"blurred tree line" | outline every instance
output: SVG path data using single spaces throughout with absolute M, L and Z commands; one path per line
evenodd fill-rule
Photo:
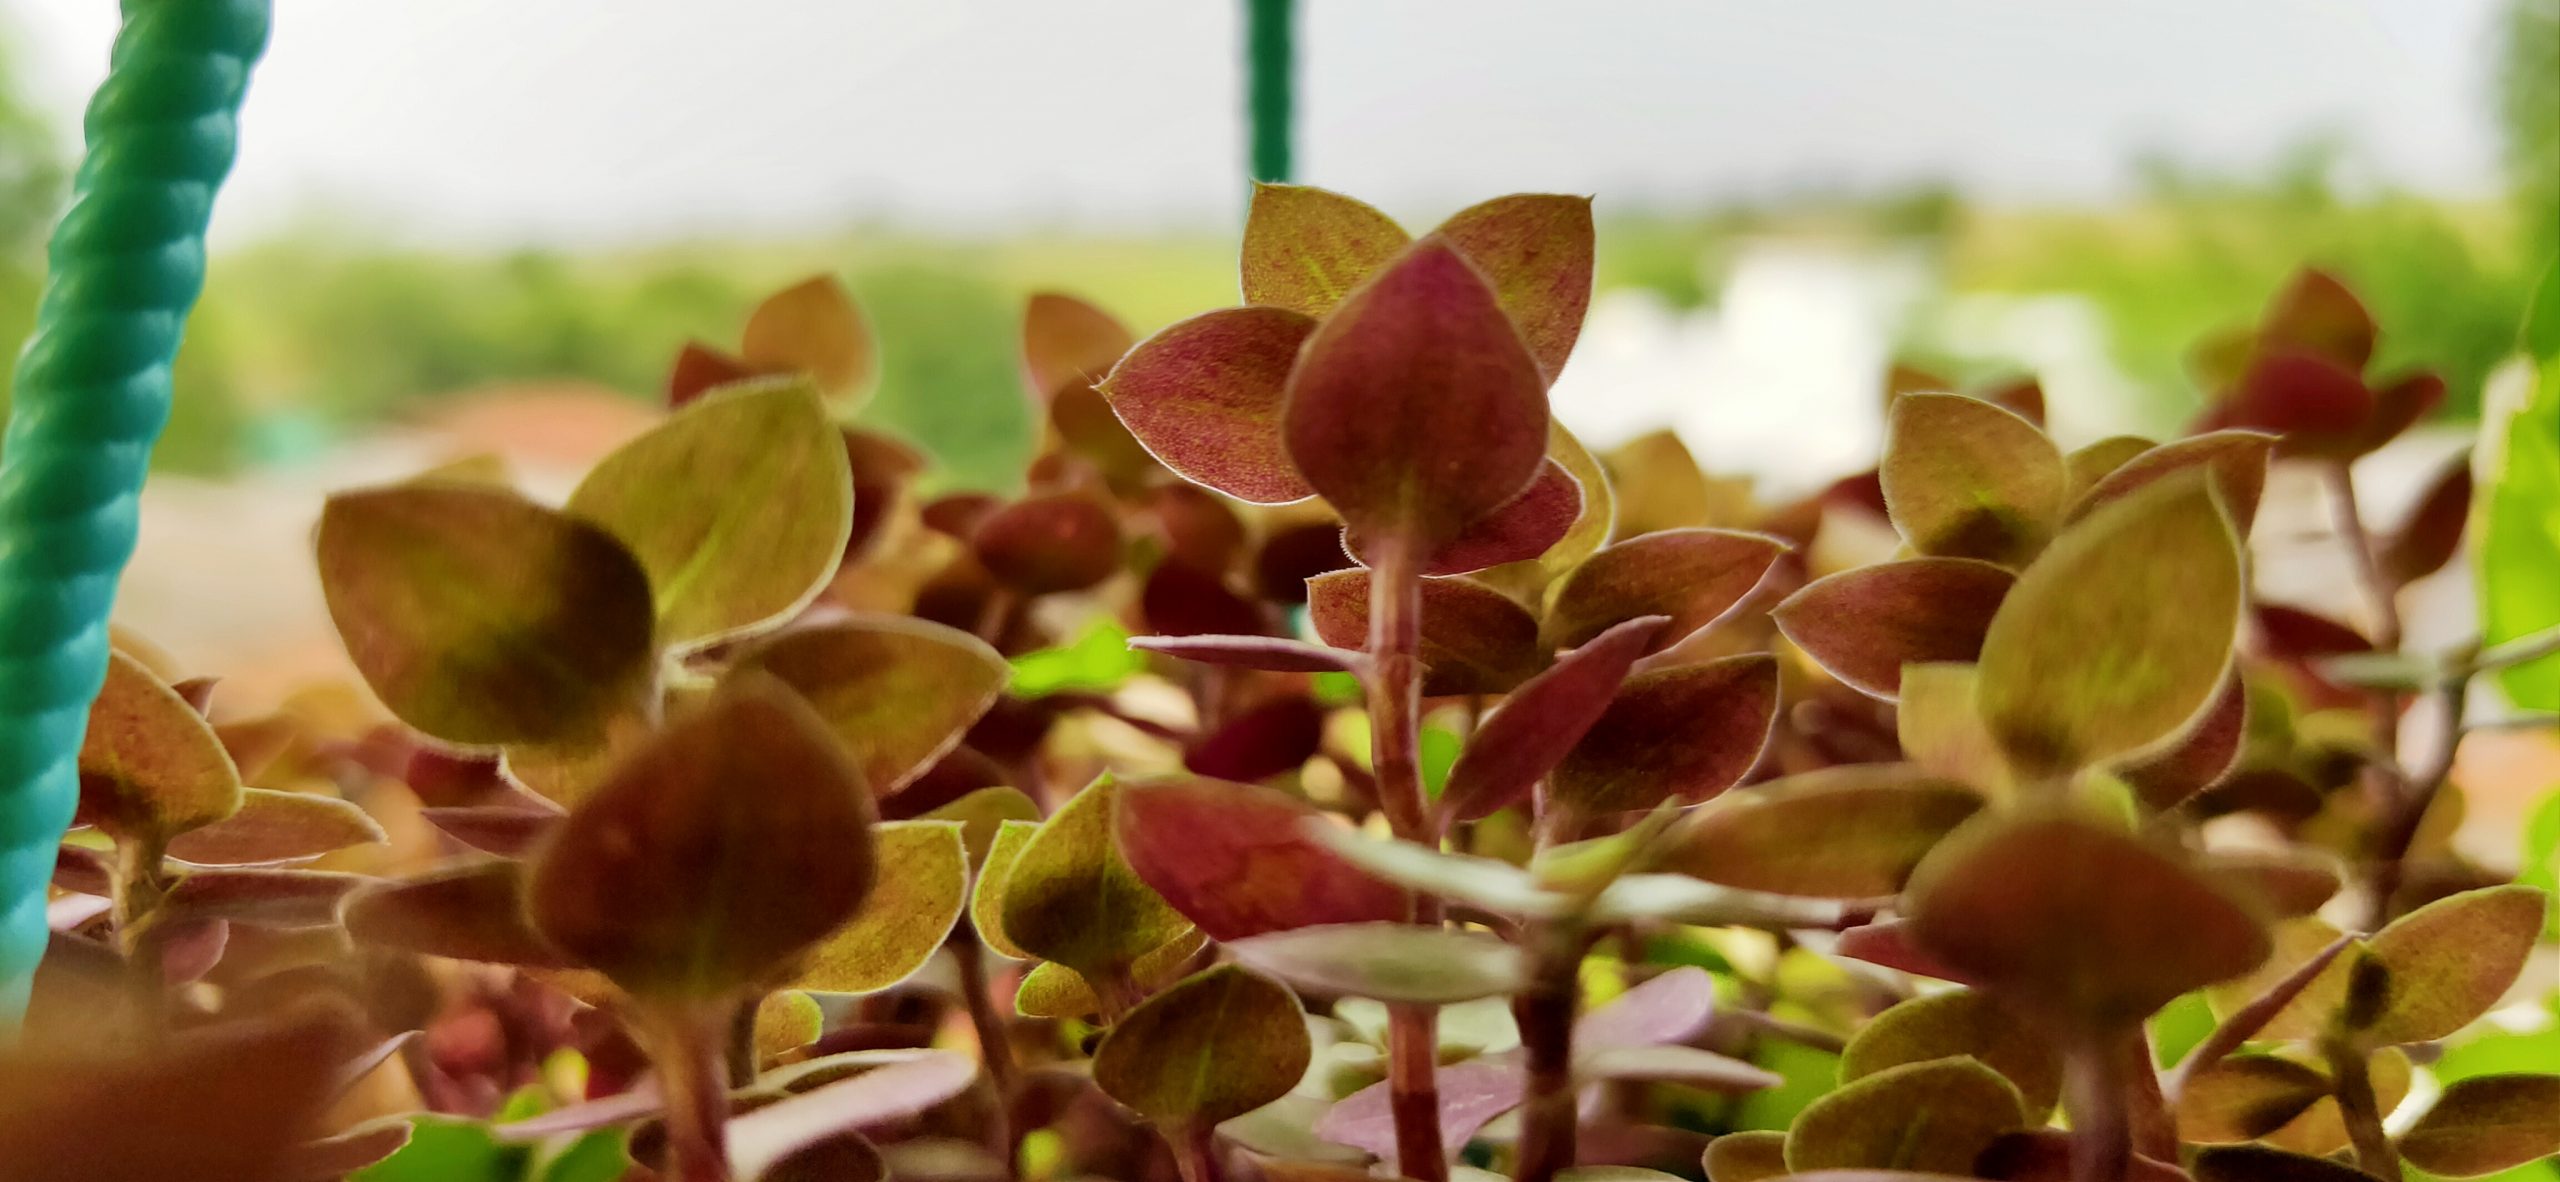
M 683 338 L 730 341 L 754 295 L 816 269 L 843 272 L 877 323 L 885 372 L 871 417 L 928 445 L 954 484 L 990 483 L 1018 470 L 1031 432 L 1013 361 L 1017 313 L 1026 291 L 1066 282 L 1143 330 L 1234 297 L 1230 244 L 1208 234 L 1117 240 L 1029 236 L 1003 241 L 940 240 L 889 227 L 858 227 L 833 240 L 782 244 L 715 243 L 581 254 L 436 252 L 385 247 L 357 226 L 314 226 L 219 258 L 180 363 L 174 417 L 156 459 L 167 469 L 211 473 L 295 455 L 458 390 L 495 383 L 586 381 L 647 397 Z M 1647 288 L 1679 306 L 1713 303 L 1719 259 L 1759 234 L 1818 232 L 1927 245 L 1952 292 L 2069 292 L 2089 299 L 2109 325 L 2116 362 L 2173 412 L 2195 398 L 2180 360 L 2198 334 L 2249 316 L 2289 270 L 2307 261 L 2335 269 L 2366 295 L 2388 330 L 2382 364 L 2423 361 L 2446 370 L 2456 415 L 2475 407 L 2480 380 L 2509 350 L 2530 282 L 2560 247 L 2560 0 L 2508 0 L 2495 50 L 2512 199 L 2465 205 L 2388 192 L 2345 194 L 2334 182 L 2343 149 L 2317 143 L 2255 175 L 2206 175 L 2165 160 L 2148 165 L 2143 195 L 2114 208 L 2051 211 L 1983 210 L 1938 187 L 1875 200 L 1813 199 L 1695 213 L 1612 212 L 1602 232 L 1601 284 Z M 0 28 L 0 343 L 20 341 L 32 310 L 42 233 L 59 202 L 67 153 L 57 113 L 37 113 L 15 89 Z

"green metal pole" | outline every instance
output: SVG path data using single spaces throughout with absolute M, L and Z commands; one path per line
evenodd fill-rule
M 1294 0 L 1247 0 L 1247 102 L 1250 133 L 1250 168 L 1252 179 L 1260 182 L 1287 183 L 1293 176 L 1294 54 Z
M 72 202 L 53 235 L 35 330 L 16 366 L 14 397 L 0 460 L 0 1026 L 16 1022 L 47 939 L 46 894 L 57 847 L 79 794 L 77 762 L 90 702 L 102 684 L 109 646 L 107 624 L 118 581 L 135 543 L 140 493 L 151 449 L 169 413 L 172 361 L 203 280 L 206 232 L 216 192 L 235 158 L 238 109 L 270 28 L 270 0 L 126 0 L 107 78 L 93 96 L 84 122 L 88 153 L 75 177 Z

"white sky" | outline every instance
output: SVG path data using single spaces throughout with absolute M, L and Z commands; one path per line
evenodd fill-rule
M 1224 222 L 1241 202 L 1238 0 L 278 0 L 278 34 L 251 97 L 243 160 L 224 213 L 226 237 L 257 233 L 317 207 L 358 210 L 389 233 L 472 242 L 585 241 L 694 233 L 777 233 L 881 216 L 962 227 Z M 1736 196 L 1815 184 L 1873 185 L 1942 177 L 1995 200 L 2077 199 L 2119 192 L 2135 154 L 2161 145 L 2202 163 L 2251 164 L 2313 132 L 2343 133 L 2376 177 L 2436 193 L 2480 193 L 2495 182 L 2491 88 L 2498 0 L 1302 0 L 1300 176 L 1426 216 L 1485 193 L 1530 189 L 1588 192 L 1632 204 Z M 0 0 L 34 90 L 59 111 L 67 136 L 106 59 L 116 0 Z

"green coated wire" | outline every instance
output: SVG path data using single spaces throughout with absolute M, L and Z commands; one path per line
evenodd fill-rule
M 88 153 L 75 177 L 72 202 L 53 235 L 36 327 L 15 369 L 15 393 L 0 462 L 0 1024 L 16 1021 L 47 940 L 47 887 L 61 836 L 73 816 L 78 794 L 77 760 L 89 704 L 102 683 L 109 648 L 107 622 L 120 574 L 134 547 L 144 469 L 170 407 L 172 362 L 204 276 L 206 232 L 216 191 L 235 158 L 238 110 L 271 24 L 270 0 L 125 0 L 108 75 L 91 100 L 84 123 Z
M 1293 176 L 1294 54 L 1294 0 L 1247 0 L 1247 101 L 1250 142 L 1250 171 L 1253 181 L 1285 184 Z

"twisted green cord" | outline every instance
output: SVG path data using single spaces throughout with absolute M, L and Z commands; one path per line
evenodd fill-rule
M 206 230 L 216 190 L 234 160 L 238 110 L 270 26 L 270 0 L 125 0 L 110 69 L 86 112 L 87 155 L 75 178 L 73 200 L 50 241 L 48 277 L 33 334 L 15 369 L 15 398 L 0 459 L 0 1022 L 15 1022 L 47 940 L 46 897 L 57 845 L 76 808 L 78 759 L 89 703 L 102 683 L 108 650 L 107 622 L 119 576 L 134 546 L 145 465 L 169 411 L 172 361 L 203 280 Z
M 1247 0 L 1247 99 L 1252 179 L 1263 182 L 1284 183 L 1292 178 L 1294 79 L 1294 0 Z

